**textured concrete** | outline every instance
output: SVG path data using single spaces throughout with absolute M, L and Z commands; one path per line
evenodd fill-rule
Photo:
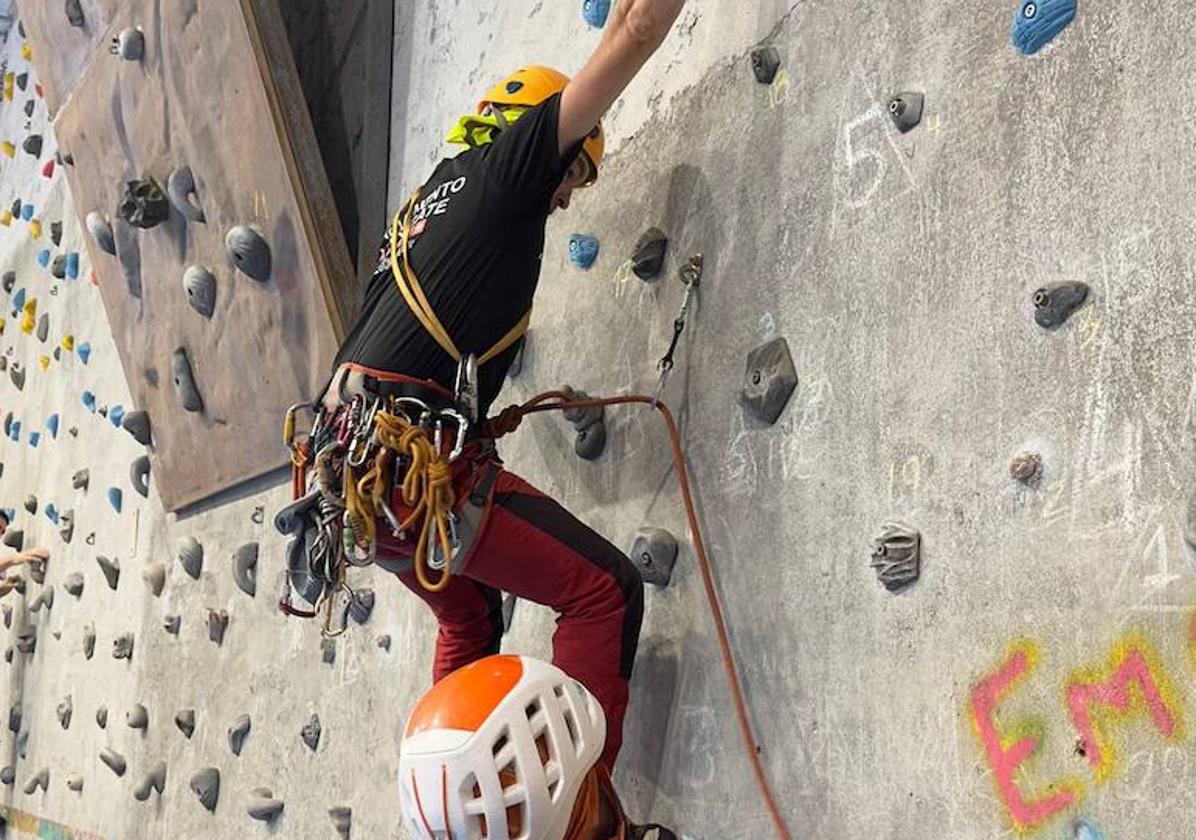
M 775 5 L 693 1 L 681 28 L 611 121 L 615 155 L 599 186 L 552 223 L 526 370 L 504 396 L 512 401 L 565 381 L 595 393 L 651 391 L 681 294 L 675 271 L 682 256 L 701 249 L 708 271 L 665 397 L 682 418 L 705 526 L 764 758 L 795 838 L 983 840 L 999 837 L 1094 838 L 1186 837 L 1196 833 L 1193 659 L 1194 564 L 1181 536 L 1193 477 L 1193 201 L 1192 25 L 1180 3 L 1081 4 L 1079 19 L 1036 58 L 1019 57 L 1007 40 L 1015 3 Z M 318 630 L 272 610 L 280 542 L 253 519 L 256 505 L 273 511 L 287 491 L 273 486 L 182 520 L 164 516 L 155 495 L 142 504 L 135 548 L 131 513 L 112 519 L 96 489 L 137 453 L 84 424 L 69 457 L 0 441 L 5 507 L 33 492 L 65 498 L 69 470 L 91 462 L 94 490 L 75 509 L 107 525 L 93 550 L 118 555 L 126 570 L 118 593 L 107 592 L 88 549 L 57 546 L 46 583 L 85 571 L 85 597 L 19 620 L 64 630 L 0 682 L 0 712 L 19 690 L 32 736 L 6 803 L 105 836 L 334 837 L 327 808 L 351 805 L 356 837 L 401 836 L 394 777 L 400 720 L 427 683 L 434 623 L 412 596 L 374 571 L 356 576 L 379 592 L 373 619 L 341 640 L 335 665 L 321 665 Z M 692 839 L 771 837 L 739 744 L 692 553 L 684 547 L 670 589 L 651 592 L 618 778 L 632 814 L 674 824 Z M 436 140 L 494 68 L 533 59 L 577 67 L 597 37 L 582 31 L 579 5 L 505 1 L 500 11 L 421 0 L 398 9 L 393 198 L 399 198 L 441 150 Z M 612 410 L 608 453 L 593 465 L 576 460 L 565 421 L 537 416 L 503 445 L 506 461 L 622 546 L 643 523 L 685 532 L 660 426 L 647 412 Z M 774 428 L 746 420 L 736 401 L 747 351 L 779 334 L 789 338 L 802 384 Z M 922 580 L 897 596 L 883 590 L 869 565 L 870 540 L 893 518 L 918 527 L 924 543 Z M 1035 326 L 1030 295 L 1042 285 L 1085 280 L 1093 300 L 1057 332 Z M 645 286 L 622 265 L 638 235 L 651 223 L 674 237 L 666 278 Z M 521 602 L 507 649 L 547 656 L 552 616 Z M 883 109 L 896 90 L 925 91 L 927 117 L 910 135 L 897 135 Z M 746 50 L 771 31 L 786 72 L 770 90 L 753 81 Z M 231 552 L 256 537 L 263 543 L 256 600 L 234 587 Z M 270 833 L 244 814 L 252 789 L 261 785 L 287 802 L 279 825 Z M 205 574 L 193 583 L 172 559 L 174 540 L 189 533 L 205 543 Z M 184 785 L 203 766 L 221 768 L 221 803 L 210 816 Z M 588 274 L 567 265 L 569 233 L 598 234 L 604 251 Z M 131 787 L 162 757 L 171 764 L 164 796 L 136 804 Z M 1044 474 L 1033 488 L 1010 479 L 1007 465 L 1023 449 L 1041 454 Z M 125 386 L 111 346 L 87 370 L 115 400 Z M 71 394 L 30 388 L 18 398 L 3 381 L 0 402 L 27 401 L 32 416 Z M 227 609 L 232 618 L 222 648 L 205 641 L 205 607 Z M 170 561 L 167 589 L 156 601 L 139 578 L 148 560 Z M 245 711 L 254 725 L 240 759 L 229 754 L 224 731 Z M 32 267 L 31 245 L 0 230 L 1 261 Z M 108 744 L 130 757 L 130 774 L 118 781 L 95 757 Z M 111 660 L 111 637 L 130 629 L 138 634 L 132 663 Z M 95 621 L 100 641 L 90 664 L 78 652 L 78 623 Z M 122 712 L 138 701 L 151 713 L 144 736 L 123 728 Z M 197 708 L 196 736 L 187 742 L 169 721 L 179 708 Z M 298 735 L 312 713 L 319 713 L 324 738 L 313 756 Z M 50 792 L 24 796 L 19 788 L 43 765 L 52 767 Z M 76 721 L 63 733 L 53 709 L 71 691 Z M 1035 751 L 1021 767 L 1003 751 L 1019 741 Z M 184 615 L 178 639 L 160 629 L 167 612 Z M 113 712 L 106 733 L 91 721 L 101 701 Z M 63 788 L 70 772 L 88 777 L 81 797 Z M 372 643 L 381 632 L 395 637 L 389 655 Z M 57 540 L 39 513 L 37 540 Z M 10 322 L 3 341 L 29 345 Z

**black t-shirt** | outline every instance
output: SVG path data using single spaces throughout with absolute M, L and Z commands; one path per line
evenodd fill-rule
M 442 161 L 422 189 L 412 220 L 409 251 L 411 266 L 437 316 L 461 353 L 483 355 L 514 327 L 530 308 L 539 277 L 550 200 L 582 145 L 560 156 L 558 134 L 560 95 L 530 110 L 485 146 Z M 336 365 L 347 362 L 437 382 L 452 391 L 458 364 L 442 349 L 411 312 L 397 287 L 390 268 L 388 241 L 383 242 L 380 266 L 368 283 L 361 315 L 338 352 Z M 483 366 L 479 372 L 480 410 L 484 417 L 501 388 L 506 373 L 518 350 L 517 344 Z

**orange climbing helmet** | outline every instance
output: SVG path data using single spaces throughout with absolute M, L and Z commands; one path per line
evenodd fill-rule
M 486 93 L 478 105 L 478 114 L 486 114 L 488 110 L 500 113 L 503 108 L 529 108 L 540 104 L 555 94 L 562 92 L 570 81 L 568 76 L 552 68 L 538 65 L 528 65 L 518 70 L 497 84 Z M 588 173 L 582 185 L 586 188 L 596 182 L 605 151 L 605 138 L 602 123 L 598 123 L 584 140 L 582 154 L 588 166 Z

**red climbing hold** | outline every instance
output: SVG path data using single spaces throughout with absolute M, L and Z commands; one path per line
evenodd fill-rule
M 35 84 L 35 92 L 39 98 L 44 98 L 44 94 L 42 86 L 39 84 Z
M 51 178 L 53 175 L 55 167 L 55 160 L 51 157 L 42 168 L 42 175 L 47 178 Z
M 93 285 L 98 287 L 99 284 L 97 275 L 95 270 L 92 269 L 89 277 L 90 281 Z

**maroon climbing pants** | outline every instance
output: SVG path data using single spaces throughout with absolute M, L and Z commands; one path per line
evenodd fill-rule
M 504 470 L 497 477 L 491 514 L 467 563 L 441 593 L 425 591 L 411 572 L 397 576 L 429 605 L 439 622 L 433 678 L 436 682 L 463 666 L 499 651 L 503 633 L 501 591 L 553 608 L 558 615 L 553 642 L 553 663 L 586 686 L 603 706 L 607 720 L 607 739 L 601 761 L 611 770 L 622 743 L 622 730 L 643 611 L 643 583 L 636 569 L 624 554 L 552 500 L 515 475 Z M 378 557 L 397 553 L 388 527 L 379 520 Z

